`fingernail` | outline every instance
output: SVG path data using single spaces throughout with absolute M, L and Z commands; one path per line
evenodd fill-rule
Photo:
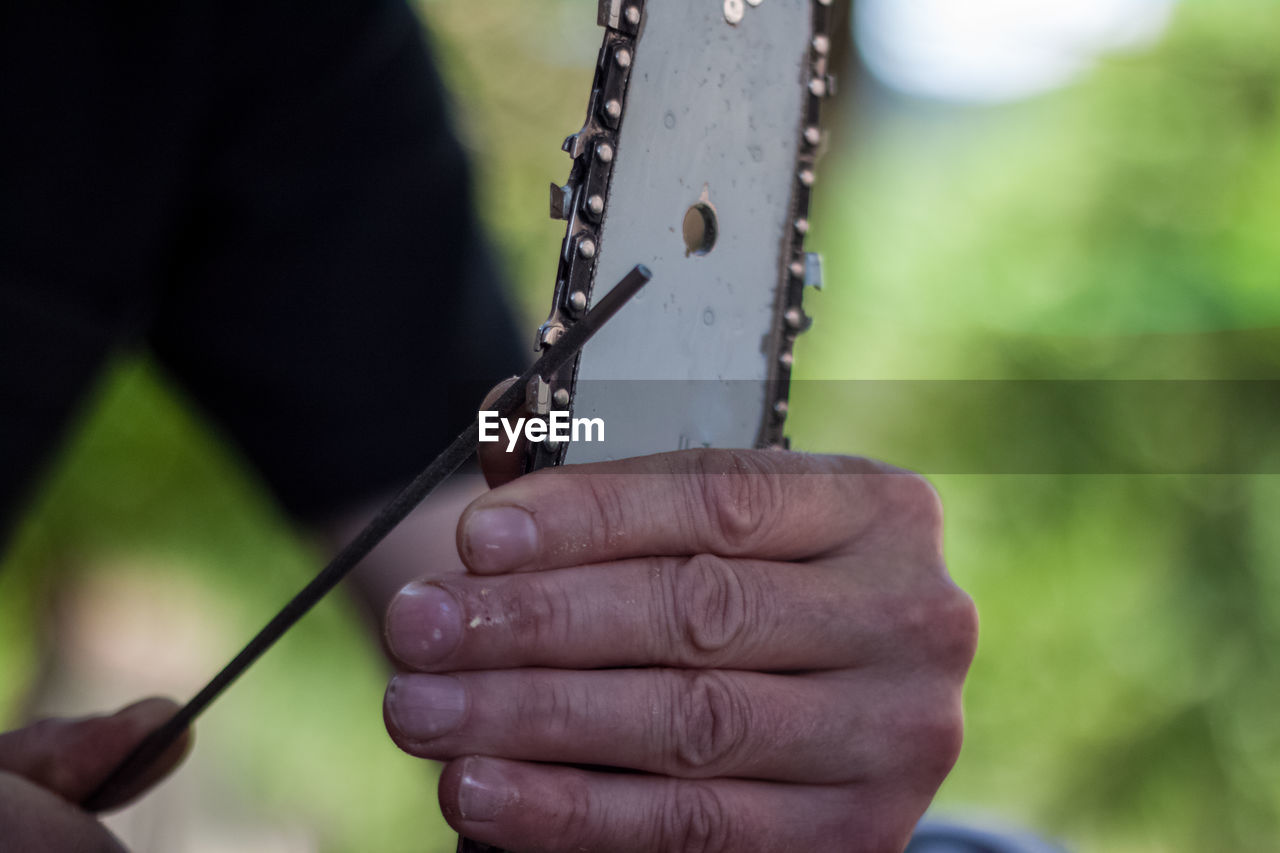
M 453 677 L 426 675 L 402 675 L 394 676 L 389 685 L 387 695 L 387 711 L 389 722 L 403 737 L 417 741 L 431 740 L 449 733 L 460 725 L 467 712 L 466 690 L 461 683 Z
M 537 529 L 531 514 L 517 507 L 497 507 L 475 511 L 469 515 L 464 530 L 464 549 L 469 567 L 477 572 L 499 572 L 512 571 L 527 565 L 535 559 L 538 546 Z
M 518 792 L 511 785 L 497 763 L 479 758 L 468 758 L 463 766 L 458 795 L 459 813 L 463 819 L 476 822 L 490 822 L 496 820 L 502 812 L 519 800 Z
M 388 648 L 394 656 L 410 667 L 421 668 L 433 665 L 447 658 L 459 645 L 463 632 L 461 607 L 453 596 L 443 589 L 430 584 L 414 583 L 400 591 L 389 606 L 386 619 L 385 634 Z

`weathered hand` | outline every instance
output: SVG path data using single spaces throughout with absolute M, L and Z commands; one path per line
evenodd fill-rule
M 448 762 L 439 796 L 449 823 L 468 837 L 518 851 L 898 851 L 956 758 L 961 742 L 961 686 L 976 644 L 973 602 L 950 581 L 941 554 L 941 509 L 932 487 L 915 475 L 865 460 L 760 451 L 694 451 L 535 473 L 495 489 L 472 503 L 459 522 L 457 545 L 470 574 L 409 586 L 394 599 L 387 618 L 388 647 L 413 672 L 396 675 L 386 692 L 385 717 L 394 741 L 414 755 Z
M 0 734 L 0 850 L 60 853 L 122 852 L 119 842 L 89 814 L 75 805 L 91 793 L 113 768 L 142 738 L 178 710 L 171 701 L 152 699 L 132 705 L 113 715 L 72 720 L 48 719 L 19 730 Z M 185 753 L 189 742 L 185 738 L 161 758 L 151 772 L 109 806 L 120 806 L 154 784 L 177 765 Z

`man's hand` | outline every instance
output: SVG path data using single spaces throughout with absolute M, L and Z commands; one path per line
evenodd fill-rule
M 168 700 L 150 699 L 130 706 L 113 715 L 72 720 L 56 719 L 43 720 L 23 729 L 0 734 L 0 851 L 41 851 L 45 853 L 92 853 L 124 850 L 117 841 L 94 817 L 77 806 L 140 741 L 178 709 Z M 181 760 L 190 745 L 186 737 L 161 758 L 151 772 L 109 806 L 115 809 L 137 796 L 169 773 Z
M 403 750 L 449 763 L 441 781 L 441 805 L 450 824 L 468 837 L 516 850 L 669 851 L 900 850 L 957 756 L 962 734 L 961 686 L 975 648 L 977 625 L 973 603 L 948 577 L 941 552 L 941 508 L 932 487 L 915 475 L 865 460 L 761 451 L 695 451 L 538 472 L 495 489 L 472 503 L 459 522 L 457 546 L 471 574 L 408 587 L 394 599 L 387 616 L 387 646 L 412 671 L 392 679 L 384 702 L 388 729 Z

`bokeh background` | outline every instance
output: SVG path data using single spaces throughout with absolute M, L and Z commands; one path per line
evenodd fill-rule
M 1168 410 L 1133 404 L 1124 389 L 975 418 L 967 394 L 917 395 L 918 380 L 1112 383 L 1130 381 L 1280 379 L 1280 19 L 1270 0 L 1041 0 L 864 0 L 841 21 L 851 34 L 816 198 L 811 245 L 826 254 L 828 289 L 808 299 L 818 326 L 801 342 L 791 432 L 798 448 L 876 455 L 930 473 L 946 501 L 950 568 L 979 603 L 984 633 L 967 689 L 967 743 L 936 810 L 1032 827 L 1083 851 L 1266 851 L 1280 844 L 1280 483 L 1275 454 L 1215 468 L 1216 451 L 1258 411 L 1233 411 L 1231 394 Z M 0 567 L 0 708 L 9 724 L 37 711 L 85 711 L 160 690 L 187 696 L 314 570 L 320 552 L 292 529 L 255 478 L 141 354 L 114 363 Z M 202 721 L 196 764 L 152 798 L 171 819 L 117 818 L 142 850 L 452 850 L 436 806 L 433 769 L 400 755 L 384 737 L 379 710 L 385 670 L 354 608 L 336 596 L 302 624 Z M 420 0 L 478 170 L 479 204 L 529 330 L 546 315 L 562 227 L 546 218 L 546 185 L 568 174 L 559 141 L 580 126 L 599 37 L 588 0 Z M 894 388 L 868 413 L 852 379 Z M 998 464 L 1004 442 L 1015 439 L 1031 461 L 1007 471 Z M 1081 435 L 1094 455 L 1080 465 Z

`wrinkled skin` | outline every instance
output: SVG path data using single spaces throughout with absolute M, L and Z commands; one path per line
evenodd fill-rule
M 387 613 L 386 645 L 406 668 L 388 686 L 384 709 L 388 730 L 401 749 L 447 763 L 439 790 L 449 824 L 469 837 L 517 851 L 876 851 L 899 851 L 958 755 L 962 734 L 961 688 L 976 645 L 977 619 L 972 602 L 949 578 L 942 555 L 942 513 L 936 494 L 923 478 L 868 460 L 767 451 L 691 451 L 545 471 L 503 483 L 471 504 L 458 523 L 458 550 L 469 572 L 410 585 L 394 598 Z M 510 480 L 515 466 L 489 449 L 484 461 L 492 483 Z

